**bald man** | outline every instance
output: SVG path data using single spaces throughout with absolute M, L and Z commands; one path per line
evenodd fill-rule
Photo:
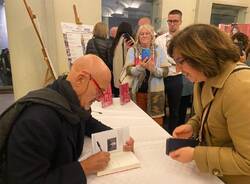
M 151 25 L 151 19 L 148 17 L 141 17 L 138 21 L 137 25 L 139 26 L 147 24 Z
M 114 26 L 110 28 L 110 38 L 114 39 L 116 36 L 118 28 L 117 26 Z
M 61 184 L 65 183 L 76 184 L 83 184 L 87 183 L 86 176 L 93 174 L 105 168 L 110 160 L 109 153 L 101 151 L 81 161 L 78 160 L 82 152 L 85 135 L 89 136 L 93 133 L 111 129 L 92 117 L 89 110 L 92 103 L 103 95 L 103 91 L 108 87 L 111 79 L 111 74 L 109 69 L 100 58 L 94 55 L 87 55 L 81 57 L 75 61 L 68 75 L 60 77 L 50 85 L 45 88 L 31 92 L 17 102 L 15 107 L 21 107 L 20 104 L 27 104 L 22 112 L 14 122 L 14 126 L 9 137 L 7 153 L 7 162 L 6 177 L 8 184 Z M 133 140 L 131 137 L 124 146 L 125 150 L 133 150 Z

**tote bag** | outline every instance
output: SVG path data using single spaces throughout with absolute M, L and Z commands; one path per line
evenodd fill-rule
M 129 88 L 133 87 L 132 86 L 133 79 L 134 77 L 128 74 L 127 75 L 127 71 L 126 68 L 128 67 L 123 67 L 120 77 L 119 82 L 120 80 L 121 85 L 122 84 L 128 83 Z

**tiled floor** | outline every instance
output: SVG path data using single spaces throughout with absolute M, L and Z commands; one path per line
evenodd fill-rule
M 14 95 L 12 94 L 0 94 L 0 114 L 10 105 L 14 102 Z

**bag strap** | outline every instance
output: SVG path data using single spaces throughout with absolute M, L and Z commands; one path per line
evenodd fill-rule
M 198 137 L 199 143 L 200 145 L 202 142 L 203 136 L 204 126 L 207 121 L 211 106 L 212 106 L 213 100 L 205 107 L 205 108 L 202 113 L 201 120 L 201 126 L 200 128 Z M 249 71 L 250 67 L 244 64 L 237 64 L 236 68 L 231 72 L 229 76 L 233 73 L 237 72 L 244 69 L 248 69 Z M 214 88 L 213 93 L 215 99 L 215 96 L 218 90 L 218 88 Z M 203 84 L 204 83 L 200 83 L 201 89 L 202 91 Z
M 125 63 L 125 59 L 124 48 L 124 40 L 123 38 L 122 45 L 122 53 L 123 65 L 122 65 L 123 67 Z

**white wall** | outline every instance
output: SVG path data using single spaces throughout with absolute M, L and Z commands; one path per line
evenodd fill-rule
M 184 0 L 180 1 L 172 0 L 161 0 L 162 5 L 161 14 L 161 19 L 165 22 L 169 11 L 173 9 L 178 9 L 182 11 L 183 15 L 183 21 L 182 28 L 188 25 L 195 23 L 205 23 L 209 24 L 211 15 L 212 5 L 213 3 L 229 5 L 246 7 L 250 7 L 250 0 Z M 246 19 L 244 23 L 250 23 L 250 8 L 247 8 L 246 15 Z
M 163 21 L 167 21 L 167 17 L 170 10 L 171 11 L 173 9 L 177 9 L 181 10 L 183 14 L 182 19 L 182 23 L 183 21 L 181 28 L 186 27 L 186 26 L 194 23 L 195 16 L 196 0 L 183 0 L 179 1 L 173 0 L 162 0 L 162 17 Z
M 22 0 L 8 0 L 6 3 L 6 9 L 7 25 L 9 37 L 9 44 L 13 77 L 13 85 L 15 97 L 17 99 L 24 95 L 31 90 L 41 88 L 44 84 L 46 65 L 43 61 L 43 57 L 38 39 L 33 28 Z M 51 0 L 27 0 L 27 2 L 32 9 L 34 14 L 38 17 L 40 27 L 43 37 L 45 43 L 54 67 L 57 73 L 61 74 L 68 71 L 68 67 L 64 45 L 61 31 L 60 22 L 74 22 L 73 4 L 76 4 L 78 8 L 78 12 L 82 22 L 86 24 L 94 24 L 101 20 L 101 0 L 92 0 L 91 3 L 89 1 L 77 0 L 73 1 Z M 95 12 L 90 14 L 89 12 Z

